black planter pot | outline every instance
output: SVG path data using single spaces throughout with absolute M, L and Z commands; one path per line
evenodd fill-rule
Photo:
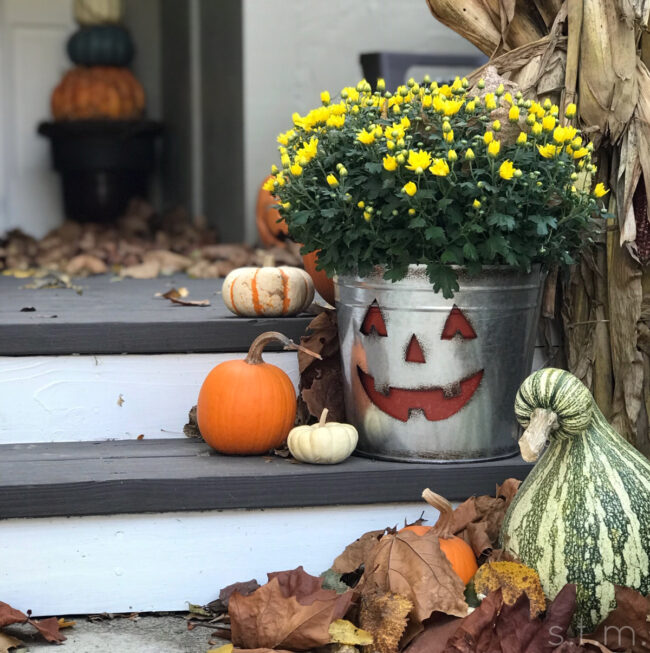
M 61 175 L 65 215 L 69 218 L 81 222 L 107 222 L 113 220 L 123 213 L 130 199 L 136 197 L 147 198 L 149 181 L 155 165 L 155 140 L 162 132 L 162 124 L 155 121 L 72 121 L 68 122 L 44 122 L 39 125 L 37 133 L 50 138 L 53 166 Z

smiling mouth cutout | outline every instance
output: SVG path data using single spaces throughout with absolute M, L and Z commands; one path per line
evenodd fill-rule
M 447 419 L 462 409 L 470 400 L 481 382 L 484 370 L 482 370 L 461 381 L 456 388 L 457 392 L 452 396 L 441 387 L 435 387 L 416 389 L 390 388 L 388 394 L 383 394 L 376 389 L 374 378 L 357 366 L 360 381 L 366 393 L 372 402 L 381 410 L 392 417 L 404 422 L 408 421 L 411 410 L 421 410 L 428 421 L 438 421 Z

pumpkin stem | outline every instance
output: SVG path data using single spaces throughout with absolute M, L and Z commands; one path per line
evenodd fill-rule
M 550 433 L 558 429 L 559 425 L 556 413 L 549 409 L 537 408 L 531 413 L 529 425 L 520 438 L 518 442 L 522 457 L 527 462 L 533 462 L 538 459 L 549 437 Z
M 325 425 L 328 413 L 328 409 L 324 408 L 321 414 L 318 425 L 321 427 Z
M 455 537 L 452 530 L 453 514 L 453 509 L 449 501 L 445 498 L 427 488 L 422 493 L 422 498 L 430 505 L 439 511 L 439 518 L 432 528 L 432 532 L 442 538 L 447 539 Z
M 253 341 L 249 349 L 245 362 L 249 364 L 260 364 L 264 362 L 262 358 L 262 351 L 267 344 L 273 341 L 279 341 L 284 345 L 284 349 L 297 350 L 322 360 L 322 356 L 302 346 L 297 344 L 279 332 L 268 331 L 261 334 Z

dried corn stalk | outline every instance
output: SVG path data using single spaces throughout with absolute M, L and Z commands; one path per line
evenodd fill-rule
M 601 244 L 581 260 L 561 282 L 563 304 L 561 312 L 568 367 L 591 388 L 598 403 L 617 430 L 646 453 L 650 453 L 648 430 L 650 406 L 650 269 L 644 267 L 650 260 L 650 228 L 647 205 L 650 188 L 650 37 L 648 30 L 650 0 L 442 0 L 426 0 L 434 17 L 473 43 L 487 55 L 499 74 L 516 83 L 528 97 L 549 97 L 562 108 L 572 101 L 578 105 L 579 119 L 596 146 L 599 179 L 611 187 L 609 211 L 615 215 Z M 474 80 L 482 75 L 481 68 L 471 75 Z

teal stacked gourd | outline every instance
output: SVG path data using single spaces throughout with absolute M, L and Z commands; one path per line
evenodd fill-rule
M 650 588 L 650 463 L 608 424 L 586 387 L 571 373 L 556 369 L 543 369 L 529 376 L 521 386 L 515 401 L 515 410 L 518 420 L 526 429 L 519 442 L 524 460 L 536 461 L 548 438 L 548 447 L 520 488 L 507 513 L 502 529 L 502 545 L 506 550 L 537 571 L 547 596 L 552 599 L 566 583 L 577 584 L 577 608 L 573 626 L 589 633 L 615 606 L 614 585 L 630 587 L 646 595 Z
M 124 67 L 130 64 L 134 55 L 134 47 L 129 31 L 119 23 L 122 17 L 122 9 L 121 2 L 101 0 L 75 0 L 75 17 L 81 26 L 69 39 L 67 45 L 67 52 L 69 57 L 76 65 L 85 66 L 107 66 Z

